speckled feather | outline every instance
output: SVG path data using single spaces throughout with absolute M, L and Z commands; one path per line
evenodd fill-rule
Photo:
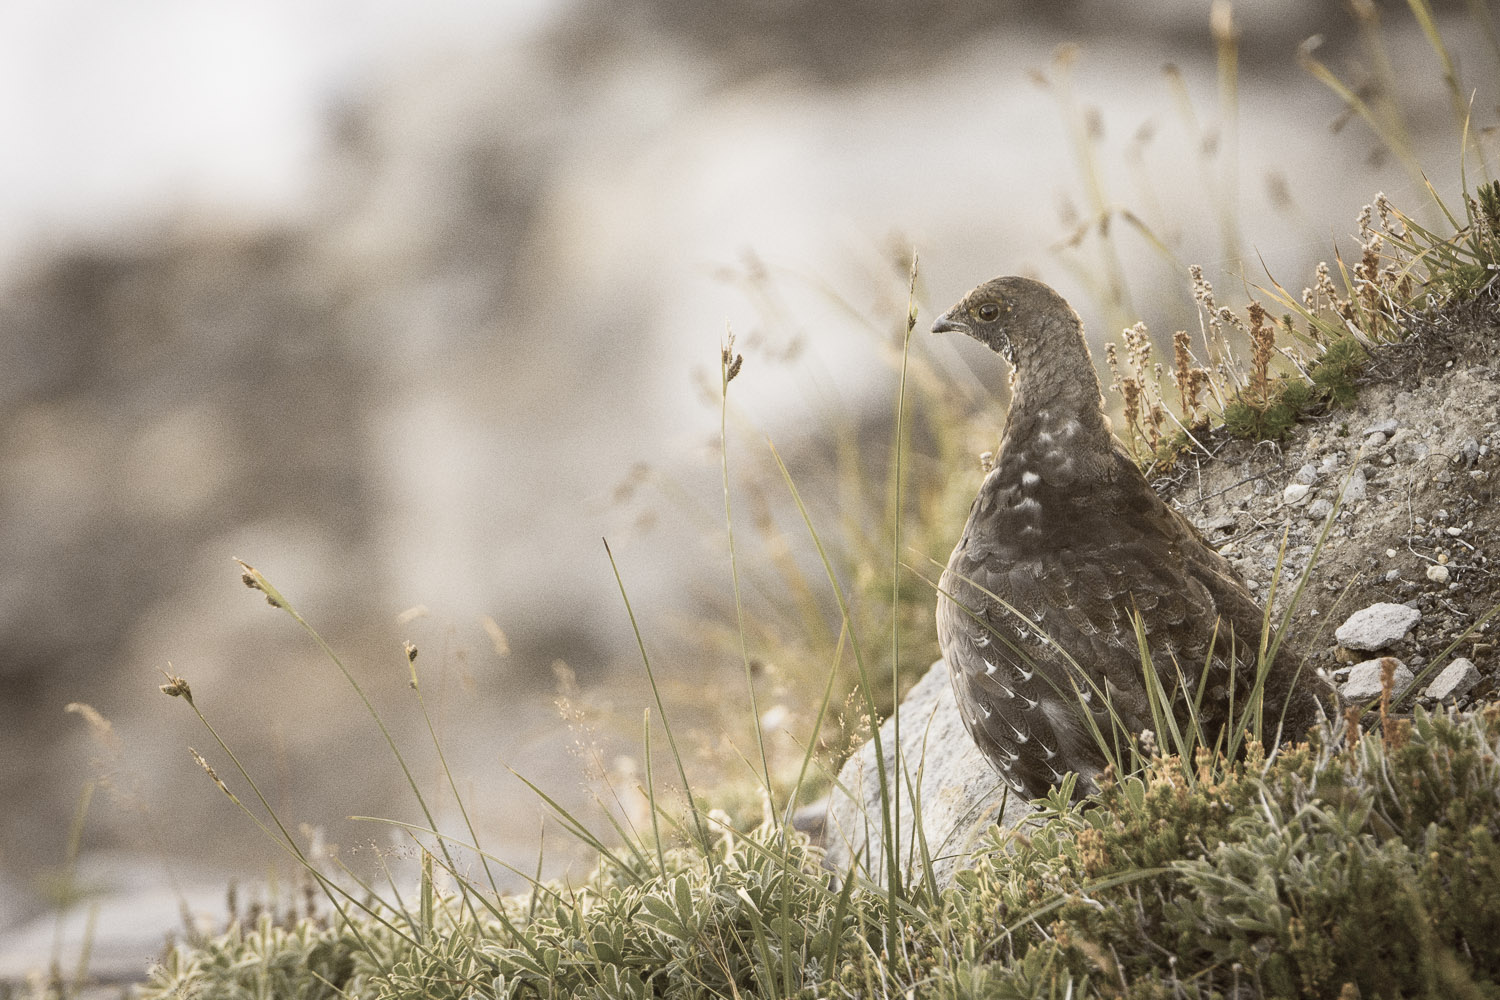
M 1264 612 L 1228 565 L 1184 518 L 1162 501 L 1112 435 L 1078 315 L 1050 287 L 1012 276 L 982 284 L 939 320 L 933 329 L 966 332 L 1006 357 L 1015 368 L 1010 415 L 996 462 L 973 504 L 966 527 L 942 577 L 937 612 L 939 638 L 965 724 L 987 758 L 1020 792 L 1038 798 L 1072 770 L 1091 780 L 1106 764 L 1086 715 L 1106 735 L 1113 728 L 1106 702 L 1132 734 L 1153 726 L 1132 615 L 1139 613 L 1157 675 L 1167 691 L 1179 688 L 1179 671 L 1194 692 L 1207 665 L 1200 717 L 1210 741 L 1228 721 L 1232 695 L 1236 715 L 1250 693 Z M 1323 683 L 1284 642 L 1266 680 L 1265 699 L 1271 725 L 1286 707 L 1285 734 L 1300 735 L 1316 719 Z

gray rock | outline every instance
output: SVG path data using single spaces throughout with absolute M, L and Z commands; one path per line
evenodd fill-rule
M 1393 700 L 1398 700 L 1415 680 L 1414 674 L 1399 660 L 1392 657 L 1383 657 L 1360 662 L 1350 669 L 1348 678 L 1340 688 L 1340 694 L 1347 701 L 1362 701 L 1379 696 L 1382 692 L 1382 662 L 1389 660 L 1395 663 L 1393 682 Z
M 1439 701 L 1455 700 L 1463 696 L 1476 686 L 1481 678 L 1480 672 L 1472 661 L 1466 658 L 1456 658 L 1447 665 L 1428 686 L 1425 692 L 1426 697 Z
M 1310 492 L 1310 487 L 1301 483 L 1294 483 L 1286 487 L 1283 492 L 1282 497 L 1284 503 L 1290 505 L 1298 504 L 1306 500 Z
M 915 810 L 907 791 L 907 777 L 917 789 L 922 808 L 922 830 L 939 888 L 948 886 L 969 848 L 994 824 L 1010 827 L 1021 823 L 1034 813 L 1029 801 L 1011 790 L 986 761 L 964 727 L 954 698 L 945 661 L 939 659 L 901 703 L 902 780 L 896 781 L 900 814 L 898 852 L 904 880 L 921 876 L 921 850 L 913 831 Z M 845 870 L 855 858 L 871 880 L 884 884 L 885 868 L 878 772 L 873 741 L 861 748 L 841 769 L 829 809 L 827 833 L 827 864 Z M 894 775 L 894 719 L 889 719 L 881 726 L 880 738 L 889 775 Z
M 1463 440 L 1460 446 L 1460 459 L 1463 465 L 1472 466 L 1477 462 L 1481 454 L 1481 448 L 1476 438 L 1470 437 Z
M 1343 487 L 1342 501 L 1346 504 L 1353 504 L 1364 500 L 1367 494 L 1368 480 L 1364 470 L 1356 468 Z
M 1326 519 L 1333 509 L 1333 503 L 1325 498 L 1319 498 L 1309 505 L 1305 513 L 1308 519 L 1320 523 Z
M 1414 438 L 1402 442 L 1398 449 L 1398 457 L 1401 461 L 1410 463 L 1423 461 L 1429 456 L 1431 449 L 1426 442 Z
M 1310 485 L 1316 482 L 1320 475 L 1320 471 L 1317 466 L 1311 463 L 1307 463 L 1300 468 L 1294 477 L 1297 482 Z
M 1199 525 L 1200 530 L 1206 535 L 1210 535 L 1216 532 L 1231 531 L 1236 527 L 1236 518 L 1231 514 L 1225 513 L 1202 521 Z
M 1404 637 L 1421 618 L 1421 611 L 1405 605 L 1389 603 L 1377 603 L 1353 614 L 1336 630 L 1335 637 L 1339 644 L 1350 649 L 1366 651 L 1380 650 Z
M 1378 433 L 1386 435 L 1394 433 L 1398 426 L 1398 422 L 1393 418 L 1389 418 L 1370 424 L 1365 431 L 1366 435 Z
M 1367 451 L 1373 451 L 1385 445 L 1387 439 L 1385 434 L 1377 432 L 1368 435 L 1364 441 L 1364 446 Z

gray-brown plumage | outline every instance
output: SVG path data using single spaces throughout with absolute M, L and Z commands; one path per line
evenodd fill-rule
M 1166 690 L 1177 692 L 1178 717 L 1204 680 L 1199 716 L 1210 744 L 1229 721 L 1231 700 L 1237 717 L 1251 694 L 1264 611 L 1227 564 L 1185 519 L 1163 502 L 1113 436 L 1078 315 L 1053 289 L 1030 279 L 1003 276 L 981 285 L 935 322 L 933 332 L 965 332 L 1005 357 L 1014 370 L 1009 416 L 998 455 L 972 506 L 968 522 L 941 579 L 937 611 L 938 633 L 964 722 L 986 757 L 1016 789 L 1038 798 L 1070 771 L 1081 773 L 1080 795 L 1106 764 L 1088 716 L 1106 738 L 1154 728 L 1133 616 L 1140 615 L 1154 670 Z M 1267 673 L 1263 699 L 1268 734 L 1284 716 L 1283 734 L 1299 738 L 1316 719 L 1327 685 L 1284 643 Z M 1191 689 L 1180 692 L 1179 671 Z

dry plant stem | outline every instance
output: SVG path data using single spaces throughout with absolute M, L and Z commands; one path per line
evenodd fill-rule
M 443 839 L 454 846 L 471 852 L 519 877 L 529 885 L 534 893 L 545 893 L 558 903 L 562 900 L 561 895 L 541 882 L 538 876 L 523 870 L 499 857 L 481 849 L 476 845 L 423 826 L 387 817 L 355 815 L 348 818 L 354 821 L 376 823 L 398 829 L 412 836 L 415 842 L 418 836 L 430 836 L 436 839 Z M 393 883 L 393 890 L 399 893 Z
M 480 857 L 492 892 L 498 901 L 500 892 L 490 867 L 488 858 L 479 846 L 480 841 L 452 772 L 424 699 L 415 664 L 417 647 L 408 644 L 407 651 L 410 685 L 416 695 L 422 715 L 444 774 L 474 845 L 474 850 Z
M 1270 393 L 1269 365 L 1273 353 L 1274 339 L 1274 329 L 1268 329 L 1265 323 L 1265 309 L 1257 302 L 1252 301 L 1249 307 L 1251 325 L 1250 332 L 1252 355 L 1251 360 L 1250 391 L 1256 403 L 1263 407 L 1270 403 Z
M 1057 97 L 1065 118 L 1076 161 L 1084 177 L 1086 193 L 1092 216 L 1098 221 L 1107 302 L 1116 323 L 1122 323 L 1136 311 L 1130 300 L 1124 273 L 1109 225 L 1112 212 L 1094 147 L 1095 129 L 1090 117 L 1078 105 L 1072 91 L 1071 80 L 1072 67 L 1078 57 L 1077 46 L 1065 45 L 1059 48 L 1053 62 L 1058 78 Z
M 373 919 L 402 937 L 407 936 L 376 911 L 317 870 L 292 836 L 260 790 L 251 775 L 195 702 L 186 681 L 164 671 L 169 683 L 162 686 L 163 693 L 183 699 L 192 709 L 201 723 L 232 762 L 280 833 L 279 837 L 241 800 L 217 776 L 196 751 L 191 752 L 226 796 L 273 842 L 289 855 L 318 882 L 331 904 L 363 945 L 369 945 L 341 901 L 341 897 Z
M 85 822 L 97 785 L 96 780 L 85 781 L 79 796 L 70 826 L 65 850 L 51 953 L 50 965 L 55 979 L 61 980 L 61 957 L 65 915 L 78 900 L 77 864 Z M 74 990 L 79 987 L 87 970 L 87 958 L 91 947 L 92 927 L 97 908 L 97 904 L 90 910 L 89 927 L 85 934 L 81 960 L 74 978 Z
M 437 830 L 438 825 L 404 757 L 381 717 L 360 685 L 338 655 L 302 615 L 258 570 L 241 560 L 234 559 L 244 572 L 242 578 L 248 587 L 262 592 L 272 606 L 283 610 L 309 634 L 327 658 L 334 663 L 348 684 L 355 692 L 376 724 L 389 749 L 400 767 L 412 792 L 430 827 Z M 457 871 L 457 866 L 449 854 L 444 840 L 438 840 L 449 870 Z M 473 903 L 465 893 L 466 900 L 472 911 Z
M 1397 157 L 1412 180 L 1421 183 L 1422 170 L 1412 153 L 1409 141 L 1405 137 L 1404 127 L 1398 122 L 1389 122 L 1386 115 L 1379 114 L 1312 53 L 1321 42 L 1321 37 L 1304 42 L 1298 49 L 1298 60 L 1303 69 L 1336 94 L 1350 111 L 1366 122 L 1385 147 Z
M 1220 108 L 1221 148 L 1223 155 L 1223 185 L 1219 196 L 1221 238 L 1224 256 L 1239 265 L 1242 259 L 1241 249 L 1242 243 L 1238 222 L 1239 162 L 1238 117 L 1238 44 L 1240 33 L 1233 21 L 1232 4 L 1227 0 L 1214 0 L 1210 11 L 1211 29 L 1216 43 Z
M 1428 43 L 1442 66 L 1444 83 L 1447 90 L 1456 127 L 1467 135 L 1470 114 L 1469 102 L 1460 83 L 1456 64 L 1439 31 L 1427 0 L 1406 0 Z M 1478 156 L 1485 176 L 1489 176 L 1489 167 L 1482 143 L 1475 143 L 1473 148 Z M 1485 14 L 1474 13 L 1474 20 L 1490 28 L 1493 42 L 1493 25 Z M 1467 151 L 1468 145 L 1467 140 L 1464 145 Z
M 742 593 L 739 576 L 731 500 L 727 432 L 728 389 L 731 382 L 741 371 L 743 356 L 734 352 L 734 336 L 727 332 L 725 344 L 720 351 L 721 387 L 720 410 L 720 450 L 725 522 L 729 549 L 730 569 L 735 604 L 737 633 L 760 765 L 764 793 L 774 812 L 774 794 L 747 642 Z
M 1387 741 L 1390 737 L 1389 722 L 1389 712 L 1394 684 L 1395 669 L 1397 662 L 1394 657 L 1382 657 L 1380 662 L 1381 676 L 1381 692 L 1379 698 L 1379 713 L 1382 735 Z
M 607 540 L 602 540 L 631 624 L 668 741 L 679 775 L 702 849 L 707 857 L 711 851 L 711 845 L 678 749 L 664 707 L 661 696 L 636 618 L 620 573 Z
M 833 689 L 849 634 L 847 627 L 841 627 L 830 666 L 826 674 L 827 678 L 820 704 L 811 728 L 812 737 L 804 751 L 804 755 L 793 792 L 788 799 L 782 823 L 783 827 L 790 826 L 798 794 L 803 786 L 817 747 L 817 738 L 822 729 L 832 698 Z
M 857 666 L 859 685 L 873 737 L 881 801 L 882 838 L 887 866 L 888 921 L 885 930 L 892 945 L 900 939 L 897 905 L 901 892 L 899 860 L 894 852 L 891 793 L 891 773 L 887 766 L 884 749 L 879 734 L 879 716 L 870 687 L 869 672 L 864 662 L 862 648 L 855 632 L 847 601 L 827 552 L 811 520 L 805 505 L 785 463 L 769 438 L 767 444 L 811 537 L 839 607 L 843 628 L 848 631 Z
M 639 884 L 644 880 L 636 873 L 597 836 L 537 785 L 513 768 L 506 768 L 551 809 L 571 835 L 587 845 L 628 877 L 633 882 Z M 638 856 L 639 852 L 633 844 L 628 845 Z
M 918 271 L 918 255 L 913 249 L 910 265 L 907 303 L 896 411 L 893 465 L 893 481 L 891 573 L 891 682 L 894 705 L 891 719 L 898 777 L 900 770 L 900 684 L 898 670 L 900 662 L 900 605 L 902 501 L 902 460 L 904 451 L 906 383 L 911 339 L 916 323 L 915 285 Z M 891 839 L 893 850 L 899 852 L 901 824 L 900 820 L 901 798 L 899 794 L 894 798 Z M 881 738 L 872 718 L 875 740 Z
M 655 799 L 655 787 L 651 746 L 651 734 L 650 711 L 649 707 L 643 711 L 643 733 L 644 763 L 646 779 L 646 791 L 649 803 L 653 838 L 657 855 L 659 871 L 664 879 L 667 872 L 664 844 L 661 835 L 660 824 Z M 537 872 L 540 874 L 540 863 Z

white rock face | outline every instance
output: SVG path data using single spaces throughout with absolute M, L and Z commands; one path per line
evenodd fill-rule
M 946 663 L 939 659 L 901 704 L 900 715 L 903 772 L 917 788 L 922 807 L 922 829 L 939 888 L 949 885 L 963 855 L 987 829 L 997 824 L 1015 827 L 1034 812 L 1026 798 L 1012 791 L 986 761 L 964 727 L 953 693 Z M 872 740 L 846 762 L 839 775 L 839 786 L 832 791 L 827 822 L 827 861 L 837 869 L 847 868 L 852 858 L 860 857 L 860 867 L 875 881 L 884 883 L 885 869 L 879 780 Z M 921 850 L 915 836 L 913 807 L 904 777 L 899 783 L 900 824 L 898 850 L 904 881 L 921 877 Z M 889 719 L 881 727 L 880 738 L 889 775 L 894 767 L 894 721 Z
M 1362 701 L 1379 696 L 1382 691 L 1381 675 L 1383 660 L 1393 660 L 1395 664 L 1393 683 L 1393 700 L 1398 699 L 1415 680 L 1414 674 L 1401 661 L 1391 657 L 1382 657 L 1361 662 L 1350 669 L 1348 680 L 1340 687 L 1340 693 L 1346 701 Z
M 1377 603 L 1353 614 L 1336 630 L 1335 636 L 1339 644 L 1350 649 L 1365 651 L 1379 650 L 1404 637 L 1421 618 L 1421 612 L 1405 605 L 1389 603 Z
M 1455 700 L 1468 693 L 1481 679 L 1480 672 L 1472 661 L 1466 658 L 1456 658 L 1447 665 L 1430 684 L 1425 692 L 1426 697 L 1441 701 Z

